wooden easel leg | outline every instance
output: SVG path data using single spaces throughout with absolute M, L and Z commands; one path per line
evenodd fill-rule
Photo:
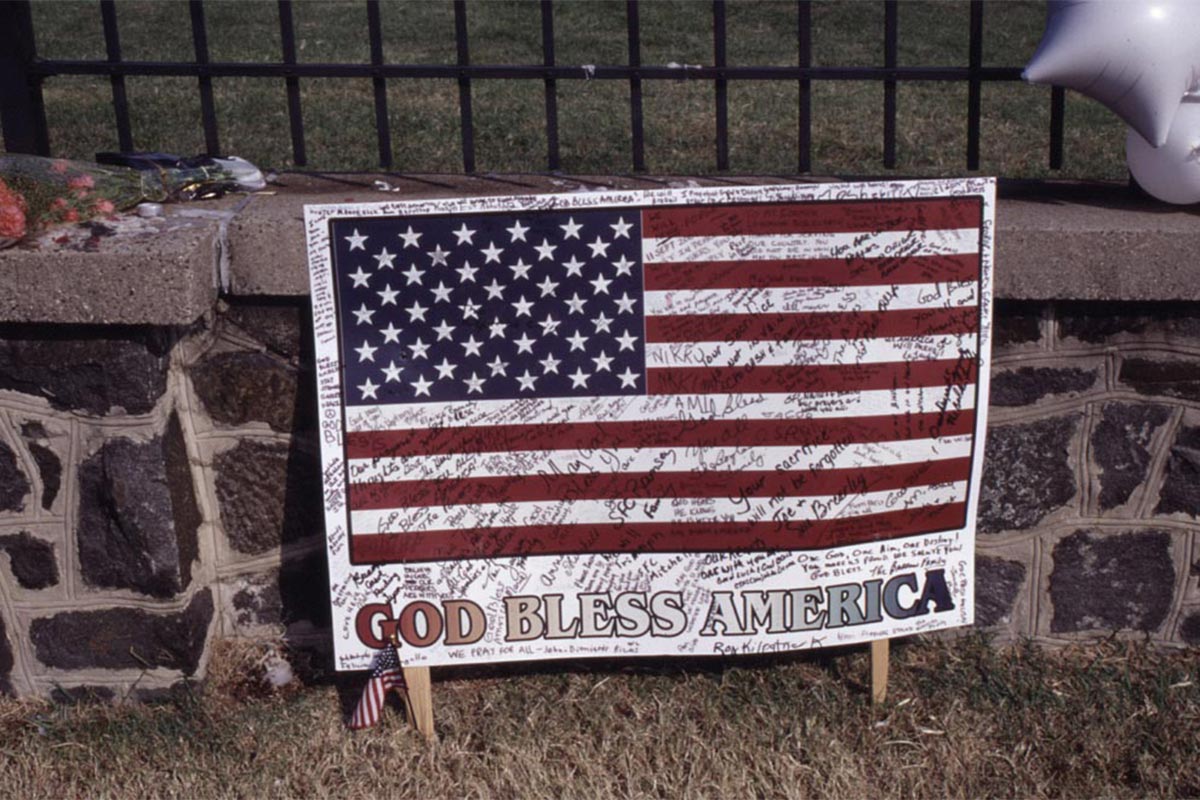
M 887 693 L 889 658 L 889 639 L 871 641 L 871 670 L 872 702 L 876 704 L 883 703 L 886 699 Z
M 436 741 L 434 725 L 430 669 L 426 667 L 404 667 L 403 672 L 407 687 L 407 704 L 411 722 L 428 741 Z

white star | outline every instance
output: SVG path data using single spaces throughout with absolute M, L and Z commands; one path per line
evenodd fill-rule
M 555 359 L 552 354 L 548 354 L 546 358 L 539 361 L 543 368 L 543 374 L 547 374 L 552 372 L 558 374 L 558 367 L 562 360 Z
M 610 365 L 614 359 L 610 357 L 602 350 L 599 355 L 591 359 L 595 363 L 597 372 L 602 371 L 606 371 L 611 372 Z
M 413 227 L 410 224 L 406 233 L 402 233 L 398 235 L 400 238 L 404 239 L 404 247 L 418 247 L 418 241 L 422 234 L 414 231 Z
M 468 394 L 476 392 L 478 393 L 482 393 L 482 387 L 485 381 L 485 379 L 478 377 L 476 373 L 473 372 L 470 378 L 462 380 L 468 386 Z
M 359 363 L 370 361 L 374 362 L 374 354 L 378 348 L 376 347 L 370 346 L 368 342 L 364 341 L 361 347 L 354 349 L 359 355 Z
M 592 249 L 592 257 L 606 257 L 606 252 L 610 244 L 602 241 L 601 237 L 597 236 L 595 243 L 589 243 L 587 246 Z
M 369 278 L 369 274 L 363 271 L 362 267 L 360 265 L 356 272 L 348 275 L 353 281 L 353 288 L 363 287 L 368 285 Z
M 469 299 L 465 303 L 459 306 L 464 319 L 473 318 L 478 319 L 477 310 L 482 307 Z
M 579 297 L 578 293 L 576 292 L 571 299 L 566 301 L 570 314 L 583 314 L 584 310 L 584 306 L 588 301 Z
M 497 316 L 489 327 L 490 333 L 489 338 L 504 338 L 504 332 L 507 326 L 507 325 L 501 322 Z
M 514 272 L 514 280 L 516 280 L 528 277 L 528 272 L 532 267 L 531 265 L 527 265 L 520 259 L 518 259 L 517 263 L 509 267 Z
M 427 381 L 423 376 L 419 375 L 418 380 L 410 383 L 414 388 L 415 392 L 414 396 L 430 395 L 429 388 L 433 385 L 433 381 Z
M 614 321 L 608 318 L 602 311 L 597 317 L 591 320 L 595 327 L 595 332 L 598 333 L 602 330 L 606 332 L 611 333 L 610 325 Z
M 622 217 L 620 217 L 617 223 L 609 226 L 615 231 L 614 240 L 617 238 L 629 238 L 628 231 L 633 227 L 631 223 L 626 223 Z
M 535 386 L 534 385 L 537 378 L 531 375 L 527 368 L 522 376 L 515 376 L 520 385 L 519 389 L 522 391 L 527 390 L 534 390 Z
M 636 264 L 636 262 L 628 259 L 623 254 L 622 257 L 613 263 L 616 269 L 616 276 L 625 275 L 630 276 L 632 273 L 632 269 Z
M 570 350 L 573 351 L 577 349 L 586 352 L 584 344 L 589 337 L 581 335 L 578 329 L 573 336 L 567 337 L 567 341 L 571 342 L 571 346 Z
M 499 264 L 499 255 L 503 252 L 503 248 L 497 248 L 492 241 L 487 249 L 485 247 L 482 251 L 486 257 L 485 264 L 494 262 Z
M 622 298 L 615 301 L 618 308 L 618 313 L 634 313 L 633 307 L 637 300 L 629 297 L 627 292 L 624 292 Z
M 573 276 L 582 277 L 582 269 L 584 265 L 584 262 L 579 261 L 574 255 L 570 260 L 563 263 L 568 277 Z
M 498 354 L 493 361 L 486 365 L 492 370 L 492 376 L 500 375 L 501 376 L 507 377 L 506 370 L 509 362 L 502 362 Z
M 429 308 L 420 305 L 418 301 L 414 301 L 413 305 L 405 310 L 410 315 L 410 322 L 414 322 L 419 319 L 422 321 L 426 321 L 425 315 Z
M 545 320 L 538 323 L 543 329 L 543 336 L 554 334 L 557 328 L 561 323 L 557 320 L 554 320 L 550 314 L 548 314 Z
M 412 263 L 408 271 L 402 273 L 407 279 L 406 285 L 416 284 L 421 285 L 424 271 L 418 269 L 416 264 Z
M 457 365 L 455 365 L 449 362 L 447 358 L 443 358 L 442 364 L 434 365 L 439 374 L 438 380 L 452 378 Z
M 477 356 L 482 355 L 480 351 L 483 343 L 476 340 L 472 333 L 469 337 L 467 341 L 460 343 L 464 350 L 464 356 L 468 356 L 473 355 Z
M 456 270 L 460 276 L 460 283 L 468 281 L 475 283 L 475 274 L 478 270 L 478 268 L 473 268 L 466 262 L 464 262 L 463 266 Z
M 376 393 L 379 386 L 375 384 L 368 378 L 364 383 L 357 386 L 361 394 L 361 398 L 364 399 L 369 398 L 367 397 L 378 399 Z
M 519 301 L 510 304 L 516 309 L 515 317 L 526 316 L 531 316 L 530 309 L 534 304 L 526 300 L 524 296 L 522 295 Z
M 512 227 L 506 228 L 507 232 L 510 232 L 512 242 L 519 240 L 526 241 L 525 234 L 530 228 L 521 225 L 520 221 L 516 221 Z
M 375 311 L 373 310 L 369 310 L 364 303 L 363 303 L 358 310 L 352 312 L 357 318 L 356 324 L 370 324 Z
M 502 299 L 504 286 L 500 285 L 494 277 L 489 286 L 483 287 L 488 294 L 488 300 L 493 299 Z
M 438 333 L 438 342 L 444 339 L 452 341 L 451 333 L 455 328 L 457 326 L 451 326 L 444 320 L 439 326 L 434 326 L 432 329 Z
M 364 235 L 360 235 L 356 227 L 352 235 L 344 237 L 349 243 L 349 250 L 352 251 L 358 249 L 365 250 L 365 242 L 368 237 Z
M 608 287 L 612 281 L 603 277 L 603 275 L 598 275 L 597 278 L 588 282 L 594 287 L 594 291 L 597 295 L 600 293 L 609 294 Z
M 399 382 L 402 369 L 402 367 L 398 367 L 393 360 L 390 362 L 389 366 L 382 369 L 385 376 L 385 382 Z
M 558 226 L 564 230 L 564 239 L 579 239 L 579 231 L 584 227 L 580 224 L 575 223 L 573 217 L 570 217 L 567 224 Z
M 436 245 L 434 251 L 427 251 L 427 255 L 429 255 L 431 259 L 431 266 L 436 266 L 440 265 L 448 267 L 447 258 L 450 253 L 441 249 L 440 245 Z
M 616 337 L 616 341 L 620 343 L 619 352 L 627 349 L 631 351 L 635 349 L 634 344 L 638 338 L 629 334 L 628 329 L 626 329 L 622 336 Z
M 553 253 L 557 248 L 557 246 L 549 244 L 548 240 L 544 238 L 542 245 L 533 247 L 539 254 L 539 260 L 553 260 Z
M 472 238 L 476 231 L 474 230 L 469 230 L 464 222 L 459 230 L 451 232 L 458 238 L 456 244 L 473 244 Z
M 622 382 L 621 388 L 636 388 L 636 383 L 637 379 L 640 375 L 640 373 L 632 373 L 628 366 L 623 373 L 617 376 Z
M 398 343 L 398 339 L 402 329 L 397 329 L 391 321 L 388 326 L 388 327 L 380 331 L 383 335 L 385 344 L 389 342 Z
M 386 284 L 383 290 L 376 292 L 381 297 L 381 306 L 390 304 L 392 305 L 396 305 L 396 297 L 399 293 L 399 291 L 391 289 L 390 284 Z
M 431 345 L 425 344 L 419 336 L 414 343 L 406 346 L 412 351 L 412 358 L 428 358 L 427 351 Z
M 550 281 L 548 274 L 541 284 L 537 284 L 542 293 L 541 297 L 555 296 L 556 290 L 560 283 Z
M 533 353 L 532 347 L 536 340 L 530 339 L 527 334 L 523 331 L 521 339 L 514 340 L 517 347 L 517 353 L 527 352 L 531 354 Z
M 569 376 L 572 382 L 572 388 L 586 388 L 587 381 L 590 377 L 590 374 L 583 373 L 582 369 L 577 367 L 576 372 Z
M 374 258 L 376 259 L 378 268 L 394 268 L 394 262 L 396 255 L 391 253 L 384 247 Z
M 439 281 L 439 287 L 431 289 L 435 299 L 435 302 L 449 302 L 452 290 L 444 285 L 444 281 Z

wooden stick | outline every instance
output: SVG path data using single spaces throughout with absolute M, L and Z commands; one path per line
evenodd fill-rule
M 889 660 L 889 640 L 885 639 L 871 641 L 871 668 L 872 702 L 876 704 L 882 703 L 886 700 L 887 692 Z
M 437 740 L 434 724 L 430 669 L 426 667 L 404 667 L 403 672 L 407 687 L 407 706 L 411 722 L 430 743 Z

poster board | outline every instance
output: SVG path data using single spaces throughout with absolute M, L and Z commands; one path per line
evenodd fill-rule
M 982 466 L 991 326 L 994 184 L 990 178 L 952 180 L 601 192 L 306 206 L 305 213 L 312 295 L 334 643 L 338 670 L 366 669 L 375 650 L 394 634 L 407 667 L 559 658 L 760 653 L 838 645 L 970 624 L 973 620 L 974 524 Z

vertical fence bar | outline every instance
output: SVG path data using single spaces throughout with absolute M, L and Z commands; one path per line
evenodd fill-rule
M 896 109 L 897 80 L 889 76 L 884 82 L 883 156 L 884 168 L 894 169 L 896 165 Z M 898 0 L 885 0 L 884 60 L 885 68 L 891 70 L 898 66 Z
M 464 72 L 460 72 L 458 80 L 460 107 L 462 149 L 464 172 L 475 173 L 475 156 L 473 122 L 471 90 L 470 78 Z M 468 32 L 466 14 L 465 0 L 454 0 L 455 24 L 455 32 L 457 48 L 457 62 L 460 67 L 469 66 Z
M 560 167 L 557 98 L 557 86 L 555 78 L 547 77 L 544 82 L 545 88 L 545 109 L 547 144 L 547 163 L 549 171 L 557 171 Z M 555 66 L 553 14 L 552 0 L 541 0 L 543 64 L 547 67 Z
M 982 66 L 983 16 L 983 0 L 970 0 L 970 35 L 968 101 L 967 160 L 967 170 L 978 170 L 980 157 L 981 91 L 982 82 L 980 76 L 980 70 Z
M 728 82 L 726 78 L 718 76 L 715 82 L 716 142 L 716 152 L 717 170 L 726 172 L 729 168 L 728 139 Z M 726 7 L 725 0 L 713 0 L 714 67 L 722 70 L 727 66 L 726 45 Z
M 290 75 L 285 78 L 286 83 L 290 129 L 294 163 L 299 167 L 307 164 L 299 82 L 297 75 Z M 278 5 L 283 56 L 283 62 L 287 65 L 296 65 L 296 47 L 291 0 L 279 0 Z
M 638 0 L 626 0 L 627 18 L 629 66 L 635 69 L 634 75 L 630 78 L 630 108 L 633 170 L 639 172 L 646 171 L 644 144 L 642 89 L 640 73 L 641 62 L 640 49 L 640 28 Z
M 374 95 L 375 113 L 380 167 L 390 168 L 393 162 L 388 110 L 386 80 L 381 74 L 375 74 L 372 79 Z M 371 60 L 372 65 L 376 67 L 382 66 L 384 62 L 383 53 L 381 18 L 378 0 L 367 0 L 367 10 Z
M 133 151 L 133 146 L 124 74 L 113 74 L 110 78 L 115 116 L 118 135 L 119 149 L 124 152 Z M 101 0 L 100 5 L 106 49 L 107 62 L 118 65 L 121 61 L 121 52 L 115 6 L 113 0 Z
M 2 125 L 5 150 L 11 153 L 25 153 L 49 155 L 48 133 L 39 79 L 30 75 L 28 68 L 36 57 L 32 10 L 28 0 L 0 3 L 0 125 Z
M 203 130 L 204 128 L 206 152 L 211 155 L 217 155 L 221 152 L 215 108 L 212 79 L 210 75 L 202 74 L 198 78 Z M 203 65 L 209 64 L 206 25 L 202 0 L 190 0 L 189 6 L 196 64 Z
M 1051 89 L 1049 164 L 1051 169 L 1057 170 L 1062 168 L 1064 157 L 1065 88 L 1056 86 Z
M 798 137 L 798 173 L 811 173 L 811 79 L 806 78 L 799 80 Z M 803 68 L 812 67 L 811 21 L 811 0 L 798 0 L 798 65 Z

